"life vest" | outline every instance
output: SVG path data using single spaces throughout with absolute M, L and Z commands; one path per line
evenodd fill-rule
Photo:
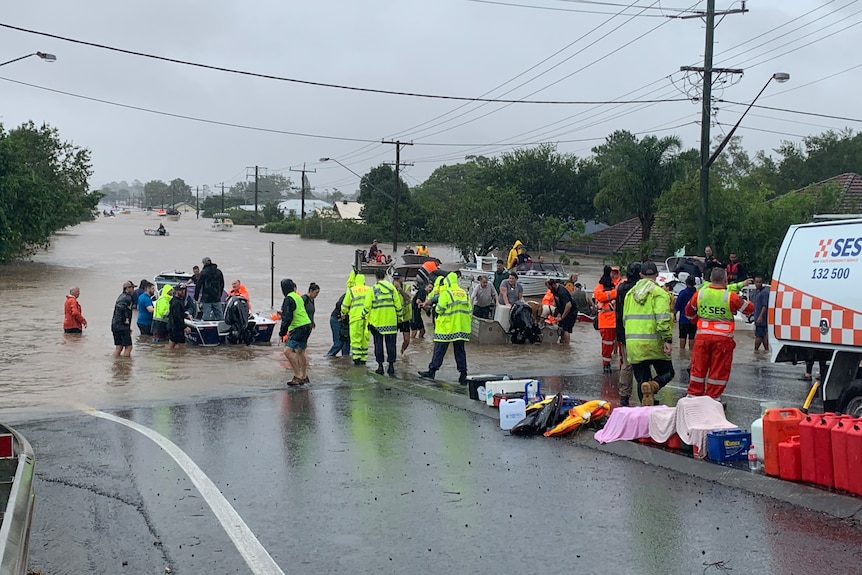
M 732 337 L 735 329 L 731 299 L 732 292 L 726 289 L 710 287 L 697 292 L 694 297 L 698 319 L 698 335 L 716 335 Z
M 416 251 L 417 255 L 419 255 L 428 256 L 429 254 L 427 247 L 419 246 Z
M 397 333 L 397 326 L 402 314 L 403 309 L 401 296 L 396 287 L 384 279 L 373 284 L 366 293 L 364 306 L 367 311 L 368 325 L 375 327 L 379 333 L 384 335 Z
M 442 281 L 440 296 L 436 305 L 436 312 L 434 342 L 468 341 L 471 331 L 472 311 L 467 293 L 458 285 L 456 273 L 452 272 Z
M 304 302 L 299 294 L 295 291 L 289 293 L 287 297 L 291 298 L 295 304 L 292 320 L 288 328 L 288 333 L 299 327 L 311 324 L 311 320 L 308 315 L 305 308 Z
M 734 263 L 728 263 L 726 267 L 727 275 L 727 282 L 731 283 L 740 279 L 738 276 L 740 264 L 738 262 Z

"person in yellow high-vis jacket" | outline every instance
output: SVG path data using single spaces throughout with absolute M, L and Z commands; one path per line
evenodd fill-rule
M 395 375 L 394 364 L 396 357 L 396 349 L 398 326 L 403 315 L 403 307 L 401 295 L 392 283 L 386 280 L 386 271 L 378 268 L 375 272 L 376 281 L 365 295 L 364 312 L 368 321 L 368 329 L 373 337 L 375 356 L 378 366 L 375 373 L 383 374 L 384 344 L 386 349 L 386 358 L 388 365 L 388 375 Z
M 349 316 L 350 347 L 354 365 L 362 365 L 367 361 L 369 340 L 365 310 L 365 298 L 370 288 L 365 285 L 365 279 L 363 275 L 352 270 L 347 282 L 347 290 L 341 308 L 342 316 Z
M 450 272 L 443 281 L 439 298 L 436 304 L 436 311 L 433 355 L 427 371 L 419 372 L 420 377 L 434 379 L 436 372 L 441 366 L 450 342 L 452 343 L 455 357 L 456 365 L 459 372 L 459 381 L 462 385 L 467 383 L 467 371 L 466 352 L 464 343 L 469 340 L 471 329 L 471 321 L 472 311 L 467 293 L 457 283 L 458 278 L 456 272 Z

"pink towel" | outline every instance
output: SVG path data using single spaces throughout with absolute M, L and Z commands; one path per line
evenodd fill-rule
M 656 406 L 649 411 L 648 431 L 651 438 L 658 443 L 663 443 L 667 441 L 676 433 L 677 419 L 677 410 L 673 407 L 663 406 Z
M 607 443 L 615 441 L 644 438 L 649 436 L 649 411 L 653 409 L 649 407 L 618 407 L 613 410 L 603 428 L 596 433 L 594 437 L 599 443 Z
M 676 430 L 683 442 L 697 448 L 696 457 L 701 458 L 706 457 L 706 434 L 711 431 L 729 429 L 739 429 L 736 425 L 728 421 L 725 417 L 723 406 L 717 401 L 707 396 L 699 396 L 697 397 L 682 397 L 677 403 Z

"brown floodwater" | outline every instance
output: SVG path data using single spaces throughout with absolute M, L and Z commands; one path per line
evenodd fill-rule
M 250 226 L 236 226 L 232 232 L 212 232 L 209 220 L 186 213 L 180 222 L 164 222 L 170 237 L 145 237 L 141 230 L 159 225 L 154 213 L 136 212 L 81 224 L 56 235 L 49 250 L 37 254 L 29 261 L 0 266 L 0 386 L 1 391 L 0 418 L 10 421 L 49 416 L 87 406 L 102 408 L 144 405 L 216 396 L 240 395 L 281 388 L 292 375 L 279 346 L 227 346 L 170 350 L 163 344 L 154 344 L 134 330 L 132 359 L 114 358 L 110 322 L 113 305 L 125 280 L 153 279 L 161 270 L 189 270 L 208 255 L 224 273 L 226 284 L 237 277 L 248 287 L 254 311 L 268 311 L 281 306 L 280 278 L 292 277 L 303 293 L 313 280 L 323 287 L 317 301 L 316 326 L 309 343 L 311 385 L 338 385 L 361 375 L 349 360 L 324 358 L 332 342 L 328 318 L 338 297 L 343 293 L 356 246 L 337 245 L 317 240 L 305 240 L 293 235 L 263 234 Z M 551 369 L 568 372 L 595 369 L 599 354 L 591 325 L 579 324 L 576 328 L 589 343 L 562 348 L 558 345 L 467 347 L 470 373 L 521 373 Z M 82 335 L 66 335 L 62 330 L 64 297 L 74 285 L 81 289 L 79 301 L 89 325 Z M 432 349 L 431 338 L 413 344 L 396 367 L 401 377 L 415 377 L 417 369 L 426 369 Z M 591 287 L 600 273 L 595 262 L 581 262 L 581 280 Z M 431 253 L 446 262 L 457 260 L 457 252 L 444 246 L 430 245 Z M 438 376 L 453 381 L 458 377 L 450 354 Z M 270 242 L 274 244 L 275 283 L 271 281 Z

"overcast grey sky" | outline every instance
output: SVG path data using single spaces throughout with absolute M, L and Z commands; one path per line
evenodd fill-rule
M 501 0 L 497 3 L 462 0 L 208 0 L 129 2 L 110 0 L 42 0 L 38 2 L 5 2 L 0 23 L 159 56 L 304 80 L 390 90 L 473 97 L 484 95 L 513 99 L 608 101 L 619 99 L 672 99 L 694 94 L 678 67 L 703 64 L 704 24 L 698 19 L 671 19 L 663 16 L 707 5 L 693 0 Z M 360 174 L 383 161 L 394 161 L 394 147 L 375 142 L 396 138 L 416 143 L 403 151 L 402 160 L 416 163 L 405 172 L 408 183 L 417 185 L 439 165 L 458 163 L 466 154 L 497 154 L 519 143 L 557 141 L 559 151 L 585 156 L 615 129 L 681 137 L 686 147 L 699 146 L 700 104 L 685 101 L 652 104 L 598 105 L 479 104 L 357 92 L 242 76 L 138 57 L 0 27 L 0 62 L 38 50 L 57 54 L 57 63 L 49 64 L 32 57 L 0 68 L 0 77 L 123 104 L 218 121 L 295 132 L 373 141 L 368 143 L 273 134 L 208 124 L 116 107 L 0 80 L 0 115 L 7 128 L 31 119 L 58 127 L 62 137 L 91 150 L 94 167 L 93 188 L 114 180 L 183 178 L 192 186 L 245 179 L 245 166 L 261 165 L 274 171 L 303 165 L 319 170 L 309 178 L 316 189 L 356 190 L 358 179 L 335 163 L 317 164 L 321 156 L 335 157 Z M 716 95 L 739 102 L 750 102 L 775 71 L 791 73 L 789 84 L 772 83 L 757 104 L 862 119 L 858 95 L 862 85 L 862 60 L 857 43 L 862 34 L 862 3 L 857 0 L 750 0 L 747 14 L 727 16 L 717 28 L 715 66 L 745 68 L 745 76 Z M 748 151 L 776 148 L 782 140 L 848 126 L 858 130 L 861 123 L 754 109 L 738 130 Z M 716 120 L 728 130 L 744 107 L 720 103 Z M 717 0 L 717 9 L 740 8 L 740 2 Z

